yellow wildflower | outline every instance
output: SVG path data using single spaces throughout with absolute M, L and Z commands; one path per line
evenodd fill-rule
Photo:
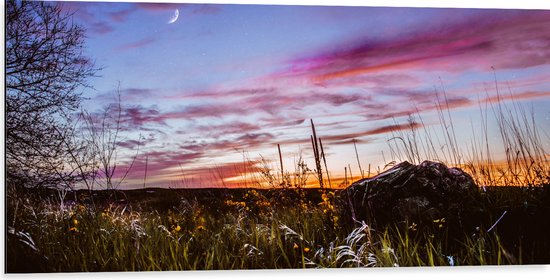
M 310 248 L 306 247 L 303 249 L 305 253 L 309 252 L 310 250 Z
M 299 247 L 295 242 L 293 245 L 293 249 L 298 249 Z
M 76 233 L 80 231 L 75 227 L 70 227 L 69 230 L 71 233 Z
M 196 227 L 196 230 L 206 230 L 206 228 L 204 226 L 200 225 Z
M 433 221 L 438 227 L 439 228 L 443 228 L 446 221 L 445 222 L 445 218 L 443 218 L 434 220 Z

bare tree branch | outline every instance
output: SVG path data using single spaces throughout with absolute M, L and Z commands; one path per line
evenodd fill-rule
M 95 75 L 98 70 L 90 59 L 83 55 L 85 34 L 84 29 L 72 22 L 72 14 L 63 12 L 61 4 L 51 2 L 6 0 L 6 11 L 6 145 L 7 178 L 36 186 L 57 186 L 61 182 L 67 184 L 77 176 L 65 163 L 70 147 L 68 137 L 71 133 L 70 114 L 79 108 L 82 97 L 78 90 L 88 87 L 87 79 Z

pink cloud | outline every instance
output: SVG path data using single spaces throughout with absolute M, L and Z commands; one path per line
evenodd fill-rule
M 155 91 L 155 90 L 150 89 L 136 88 L 128 88 L 123 90 L 122 91 L 123 99 L 126 101 L 130 101 L 143 100 L 144 98 L 148 98 L 152 97 Z
M 122 101 L 127 104 L 127 103 L 139 101 L 140 103 L 144 99 L 159 95 L 156 89 L 136 88 L 124 88 L 117 90 L 113 90 L 96 95 L 93 97 L 94 101 L 102 103 L 112 102 L 116 102 L 119 93 Z
M 432 110 L 437 108 L 435 104 L 436 96 L 434 92 L 418 91 L 380 87 L 359 93 L 345 93 L 329 88 L 317 88 L 296 93 L 296 89 L 283 87 L 279 88 L 249 87 L 245 88 L 210 91 L 197 93 L 182 94 L 182 99 L 191 98 L 195 101 L 202 101 L 202 104 L 197 104 L 158 114 L 147 121 L 162 123 L 169 119 L 184 119 L 217 118 L 222 119 L 232 116 L 253 116 L 269 127 L 276 125 L 285 119 L 293 119 L 300 124 L 305 119 L 312 116 L 306 112 L 324 110 L 324 116 L 335 116 L 352 114 L 365 116 L 371 120 L 377 120 L 409 115 L 415 113 L 418 109 L 425 110 Z M 447 102 L 449 108 L 461 107 L 471 105 L 471 101 L 465 97 L 448 95 Z M 337 108 L 340 106 L 348 106 L 343 110 Z M 224 99 L 220 100 L 221 95 Z
M 286 71 L 276 74 L 285 77 L 300 75 L 308 77 L 313 81 L 321 83 L 337 79 L 353 77 L 369 74 L 377 74 L 391 71 L 428 70 L 461 71 L 468 69 L 480 69 L 488 71 L 492 65 L 499 69 L 522 68 L 550 63 L 550 39 L 547 35 L 550 31 L 550 11 L 492 11 L 490 14 L 483 13 L 472 20 L 464 23 L 441 27 L 439 30 L 429 29 L 403 37 L 380 41 L 358 39 L 348 47 L 344 46 L 336 50 L 325 51 L 320 54 L 294 60 Z
M 197 5 L 193 5 L 192 13 L 196 14 L 200 14 L 213 15 L 218 14 L 222 11 L 222 7 L 220 5 L 210 4 L 199 4 Z
M 401 96 L 398 94 L 395 101 L 382 104 L 377 108 L 375 106 L 362 115 L 368 120 L 382 120 L 408 116 L 413 115 L 419 112 L 427 112 L 437 110 L 440 106 L 444 109 L 452 109 L 471 106 L 476 104 L 467 97 L 453 96 L 449 96 L 445 99 L 442 93 L 436 93 L 424 92 L 426 93 L 411 92 L 405 93 L 401 91 Z
M 233 150 L 235 146 L 235 144 L 227 140 L 210 141 L 210 142 L 204 141 L 206 140 L 198 141 L 192 140 L 179 145 L 179 149 L 186 151 L 213 151 L 220 152 L 224 151 Z
M 138 128 L 148 123 L 164 124 L 165 119 L 163 119 L 158 109 L 154 107 L 145 108 L 140 105 L 135 106 L 125 107 L 121 113 L 122 123 L 130 127 Z
M 134 9 L 126 9 L 128 10 L 123 10 L 109 13 L 109 17 L 110 17 L 112 21 L 120 23 L 126 21 L 128 16 L 133 12 L 136 10 Z
M 207 104 L 187 106 L 180 109 L 167 111 L 164 112 L 154 105 L 149 107 L 145 107 L 141 105 L 129 105 L 123 106 L 121 114 L 121 120 L 126 129 L 141 129 L 147 125 L 166 125 L 166 121 L 171 120 L 182 120 L 217 117 L 221 119 L 228 116 L 243 115 L 255 112 L 252 108 L 244 108 L 235 104 L 223 103 L 218 103 L 214 104 Z M 221 131 L 218 135 L 222 132 L 238 132 L 239 127 L 245 131 L 257 128 L 257 126 L 251 125 L 247 126 L 241 123 L 233 127 L 229 126 L 225 126 L 225 130 Z M 135 94 L 148 94 L 148 91 L 143 91 L 138 89 Z M 117 104 L 110 104 L 111 108 Z M 185 130 L 180 133 L 187 133 Z
M 61 8 L 64 12 L 69 13 L 74 13 L 76 17 L 83 21 L 88 22 L 92 21 L 94 19 L 94 15 L 93 14 L 90 10 L 93 5 L 93 3 L 89 2 L 71 2 L 69 1 L 65 2 L 65 1 L 61 3 Z
M 150 137 L 148 138 L 144 138 L 140 140 L 136 140 L 132 139 L 123 141 L 117 143 L 118 146 L 131 150 L 137 149 L 138 147 L 142 148 L 146 146 L 151 143 L 152 143 L 157 139 L 154 137 Z
M 201 155 L 197 154 L 187 154 L 174 157 L 167 153 L 147 153 L 139 156 L 134 163 L 130 170 L 126 179 L 127 183 L 134 187 L 141 187 L 145 178 L 145 172 L 147 172 L 148 184 L 151 185 L 151 181 L 158 182 L 156 186 L 161 186 L 165 187 L 169 184 L 178 187 L 242 187 L 244 182 L 239 181 L 248 176 L 248 183 L 251 184 L 251 173 L 260 172 L 261 167 L 258 161 L 230 162 L 215 164 L 208 164 L 197 167 L 190 167 L 189 164 Z M 125 165 L 118 168 L 117 176 L 122 176 L 129 165 Z
M 89 24 L 89 30 L 93 33 L 101 35 L 103 35 L 111 32 L 114 31 L 114 27 L 104 22 L 95 22 Z
M 149 152 L 138 154 L 134 161 L 130 159 L 124 163 L 117 166 L 115 177 L 121 178 L 129 169 L 127 179 L 136 179 L 143 178 L 146 171 L 151 176 L 162 176 L 171 173 L 170 169 L 176 168 L 182 165 L 184 166 L 193 162 L 201 158 L 203 154 L 197 152 L 193 153 L 187 152 L 165 151 L 157 151 L 153 152 Z
M 71 14 L 74 13 L 75 17 L 86 24 L 87 31 L 91 33 L 99 35 L 103 35 L 114 31 L 114 27 L 108 22 L 103 21 L 98 19 L 97 15 L 93 12 L 93 8 L 96 7 L 97 3 L 89 2 L 62 2 L 61 5 L 63 11 Z
M 116 48 L 116 51 L 126 51 L 130 50 L 144 47 L 156 41 L 154 38 L 150 37 L 134 42 L 122 45 Z
M 517 101 L 527 99 L 532 99 L 550 97 L 550 91 L 546 91 L 542 92 L 525 92 L 509 95 L 511 94 L 502 94 L 498 96 L 496 95 L 491 96 L 483 99 L 482 102 L 491 103 L 496 103 L 509 100 Z
M 224 135 L 238 134 L 258 131 L 262 128 L 259 125 L 250 123 L 240 122 L 231 122 L 215 125 L 202 125 L 195 128 L 196 130 L 201 131 L 206 131 L 208 135 L 212 137 L 217 138 Z M 181 132 L 184 133 L 186 132 Z
M 250 160 L 242 162 L 230 162 L 202 168 L 186 169 L 184 173 L 204 182 L 195 182 L 196 185 L 198 183 L 204 187 L 225 187 L 229 188 L 242 187 L 249 187 L 253 184 L 258 183 L 258 178 L 252 178 L 251 173 L 261 172 L 262 168 L 259 162 Z M 245 176 L 249 176 L 247 181 L 245 184 Z
M 141 145 L 141 142 L 137 140 L 128 140 L 126 141 L 118 142 L 117 145 L 121 147 L 129 149 L 133 149 Z
M 346 146 L 356 144 L 366 144 L 372 142 L 366 139 L 344 139 L 342 140 L 334 140 L 329 143 L 331 146 L 338 145 L 342 145 Z
M 249 109 L 241 105 L 235 104 L 231 104 L 227 102 L 223 102 L 219 103 L 212 103 L 197 105 L 193 105 L 185 107 L 180 110 L 168 112 L 162 116 L 168 119 L 182 119 L 191 118 L 195 119 L 197 118 L 214 117 L 221 118 L 226 116 L 235 115 L 245 115 Z
M 191 94 L 198 101 L 209 100 L 203 103 L 170 110 L 162 111 L 155 107 L 132 106 L 125 109 L 123 115 L 124 123 L 131 127 L 142 128 L 148 124 L 157 125 L 166 125 L 167 120 L 183 120 L 207 118 L 215 118 L 222 120 L 221 124 L 210 126 L 194 127 L 193 132 L 201 131 L 202 135 L 210 137 L 217 137 L 259 133 L 262 127 L 293 126 L 301 124 L 305 118 L 312 117 L 308 112 L 312 110 L 324 110 L 323 116 L 334 117 L 345 115 L 363 116 L 368 120 L 381 120 L 411 115 L 421 111 L 432 111 L 438 108 L 437 98 L 444 108 L 458 108 L 471 106 L 477 103 L 468 97 L 454 94 L 448 92 L 446 100 L 441 92 L 429 91 L 417 91 L 401 89 L 383 88 L 375 88 L 368 92 L 354 94 L 334 93 L 319 91 L 308 91 L 301 93 L 294 93 L 290 90 L 278 89 L 268 89 L 243 88 Z M 253 116 L 257 120 L 255 124 L 238 122 L 232 124 L 223 120 L 227 118 L 244 115 Z M 129 89 L 124 91 L 126 95 L 149 95 L 151 91 L 142 89 Z M 538 98 L 546 93 L 520 93 L 517 98 Z M 189 129 L 176 133 L 183 134 L 189 134 Z M 348 106 L 343 110 L 336 110 L 339 106 Z M 222 102 L 218 96 L 226 97 Z
M 362 137 L 371 136 L 404 130 L 408 130 L 412 128 L 419 128 L 423 126 L 419 123 L 413 122 L 414 123 L 397 124 L 377 127 L 367 130 L 360 132 L 342 134 L 322 135 L 318 135 L 324 143 L 327 143 L 327 145 L 334 145 L 349 144 L 354 142 L 352 141 L 357 141 L 357 143 L 367 143 L 370 141 L 367 139 L 361 139 Z M 304 138 L 302 139 L 295 139 L 284 141 L 280 141 L 279 144 L 292 145 L 302 144 L 306 144 L 310 143 L 310 138 Z
M 316 81 L 315 85 L 323 87 L 348 87 L 371 88 L 381 88 L 390 85 L 398 84 L 401 87 L 406 87 L 411 88 L 423 86 L 422 81 L 411 74 L 399 73 L 388 73 L 382 74 L 376 73 L 372 73 L 368 75 L 360 75 L 347 77 L 343 77 L 339 79 L 335 79 L 323 81 Z
M 152 11 L 160 11 L 173 10 L 181 7 L 186 4 L 170 3 L 149 3 L 137 2 L 139 3 L 135 3 L 136 7 L 142 9 Z
M 188 92 L 182 92 L 176 95 L 170 96 L 166 99 L 185 100 L 197 100 L 216 99 L 221 96 L 228 97 L 245 97 L 257 94 L 265 95 L 268 94 L 277 94 L 277 87 L 252 87 L 248 88 L 242 87 L 243 88 L 229 89 L 215 89 L 206 91 Z
M 256 144 L 269 143 L 274 137 L 272 134 L 268 133 L 247 133 L 235 139 L 237 143 L 244 142 L 248 147 L 250 144 L 254 144 L 250 146 L 254 146 L 255 143 Z
M 381 134 L 403 130 L 407 130 L 413 128 L 418 128 L 422 126 L 421 124 L 413 122 L 413 123 L 389 125 L 375 128 L 362 132 L 347 134 L 332 135 L 328 136 L 320 137 L 324 140 L 329 141 L 335 141 L 352 140 L 356 138 Z

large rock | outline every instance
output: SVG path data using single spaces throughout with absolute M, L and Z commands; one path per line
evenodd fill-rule
M 384 172 L 374 177 L 356 181 L 347 188 L 338 192 L 337 196 L 341 209 L 345 210 L 347 218 L 354 218 L 359 221 L 363 220 L 379 228 L 389 224 L 411 225 L 414 223 L 420 226 L 438 226 L 437 221 L 445 218 L 443 226 L 450 226 L 465 230 L 477 223 L 475 215 L 479 214 L 479 193 L 478 188 L 471 176 L 458 168 L 449 168 L 440 163 L 425 161 L 418 165 L 403 162 Z

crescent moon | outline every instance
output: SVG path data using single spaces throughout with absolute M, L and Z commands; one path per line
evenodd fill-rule
M 170 24 L 175 23 L 177 20 L 179 16 L 179 11 L 177 8 L 174 12 L 174 14 L 171 18 L 167 23 Z

